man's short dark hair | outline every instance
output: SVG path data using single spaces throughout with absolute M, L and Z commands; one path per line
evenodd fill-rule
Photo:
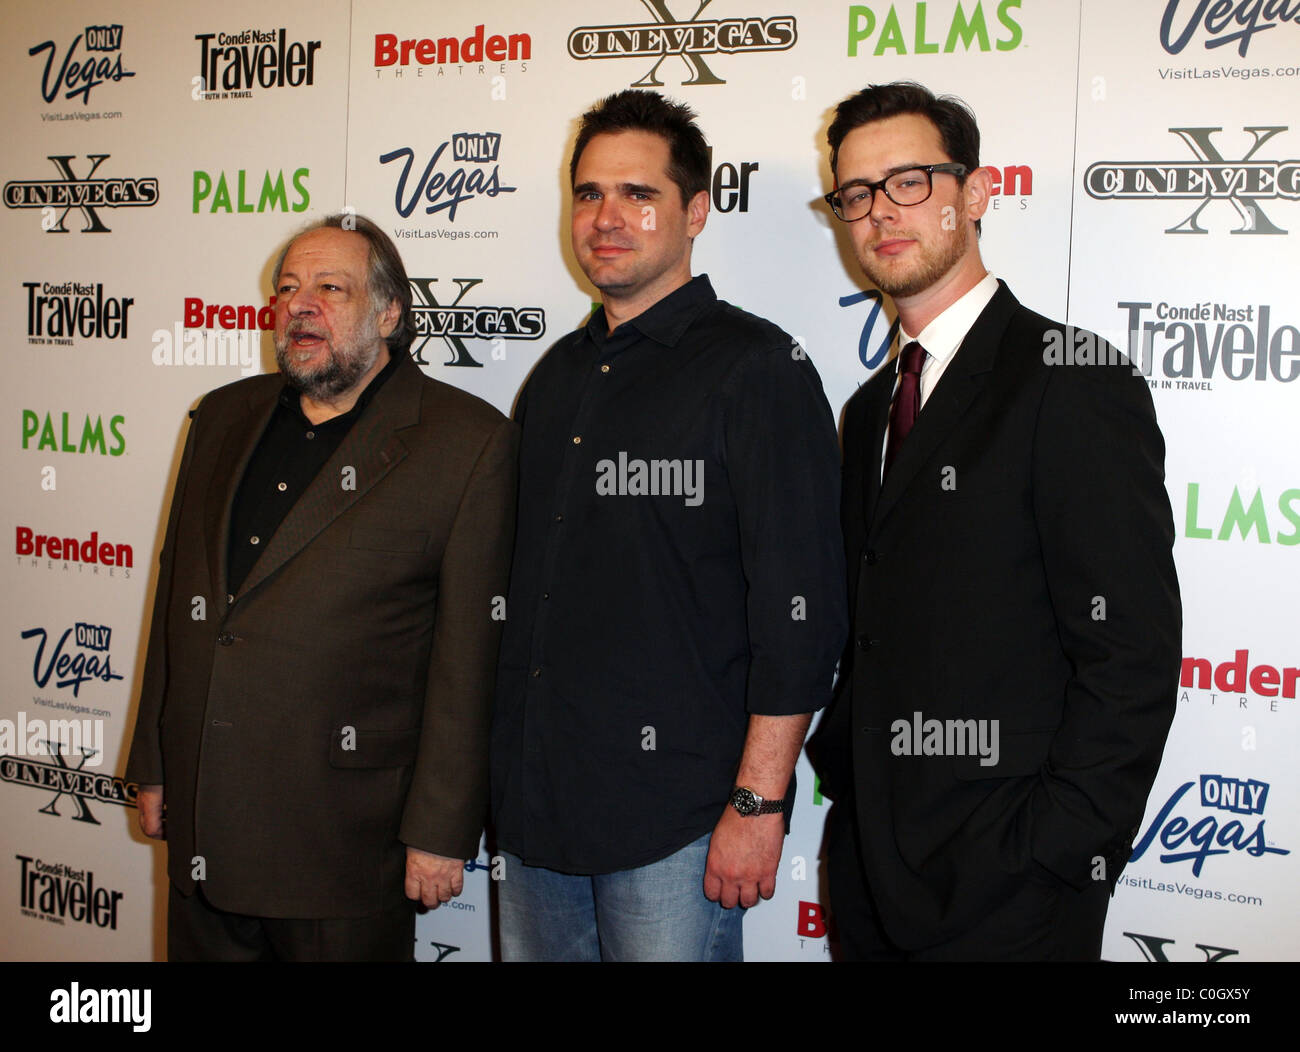
M 839 103 L 827 135 L 830 150 L 832 175 L 837 177 L 838 151 L 847 135 L 860 126 L 899 115 L 913 114 L 925 117 L 934 125 L 940 136 L 942 147 L 952 161 L 963 164 L 969 174 L 979 167 L 980 135 L 974 114 L 961 99 L 950 95 L 936 96 L 924 86 L 914 82 L 899 81 L 887 84 L 869 86 Z M 980 223 L 978 219 L 975 225 L 978 234 Z M 958 182 L 964 184 L 964 175 Z
M 273 285 L 278 288 L 280 273 L 288 250 L 299 237 L 318 229 L 333 228 L 357 233 L 366 238 L 369 247 L 367 285 L 373 308 L 376 312 L 383 311 L 394 298 L 401 305 L 397 325 L 385 340 L 392 353 L 406 352 L 414 341 L 415 329 L 412 293 L 400 254 L 391 240 L 381 228 L 363 216 L 346 213 L 330 215 L 310 224 L 299 232 L 285 245 L 274 266 Z
M 688 105 L 667 100 L 656 92 L 629 89 L 609 96 L 583 115 L 570 162 L 571 187 L 576 184 L 576 172 L 580 155 L 595 135 L 628 131 L 643 131 L 658 135 L 668 142 L 670 157 L 667 174 L 678 187 L 685 208 L 697 193 L 708 190 L 710 177 L 709 147 L 701 130 L 695 123 L 697 115 Z

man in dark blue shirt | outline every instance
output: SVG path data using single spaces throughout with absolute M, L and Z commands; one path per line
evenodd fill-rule
M 572 159 L 572 249 L 603 301 L 585 326 L 558 341 L 537 366 L 520 397 L 516 415 L 523 427 L 519 520 L 499 676 L 491 761 L 494 820 L 507 867 L 500 888 L 502 950 L 506 960 L 740 959 L 742 910 L 773 893 L 798 755 L 813 712 L 825 705 L 846 631 L 836 432 L 817 373 L 798 344 L 774 325 L 717 299 L 706 275 L 691 277 L 690 250 L 708 215 L 709 150 L 690 110 L 650 92 L 624 91 L 584 116 Z

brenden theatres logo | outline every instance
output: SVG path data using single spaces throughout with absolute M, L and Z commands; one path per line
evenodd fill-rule
M 73 820 L 96 825 L 101 824 L 90 806 L 90 802 L 111 804 L 127 807 L 137 807 L 138 784 L 113 775 L 93 773 L 83 770 L 88 758 L 83 753 L 75 767 L 68 766 L 67 757 L 55 747 L 52 751 L 54 763 L 9 755 L 0 756 L 0 781 L 55 794 L 47 803 L 38 809 L 40 813 L 58 817 L 65 813 L 59 809 L 59 801 L 65 796 L 70 799 L 73 810 L 69 817 Z
M 580 27 L 572 30 L 568 39 L 568 52 L 576 60 L 605 59 L 652 58 L 654 62 L 640 78 L 632 83 L 632 87 L 661 87 L 665 83 L 657 78 L 657 72 L 668 57 L 680 58 L 688 68 L 689 76 L 681 85 L 713 85 L 726 83 L 705 63 L 705 56 L 783 50 L 791 49 L 797 41 L 797 21 L 791 14 L 768 17 L 744 16 L 705 21 L 699 17 L 713 0 L 701 0 L 690 20 L 680 21 L 670 12 L 666 0 L 642 0 L 656 22 Z
M 395 161 L 401 161 L 401 170 L 396 183 L 394 205 L 399 215 L 407 219 L 422 198 L 428 201 L 424 214 L 445 212 L 449 222 L 455 222 L 459 206 L 480 197 L 494 198 L 500 194 L 516 192 L 517 187 L 502 185 L 498 163 L 502 137 L 499 133 L 489 132 L 474 133 L 465 132 L 455 134 L 436 148 L 416 181 L 411 179 L 416 152 L 408 147 L 400 147 L 380 156 L 379 162 L 385 165 Z M 451 161 L 456 167 L 439 169 L 449 148 Z
M 51 104 L 62 91 L 65 99 L 81 98 L 83 105 L 88 104 L 92 89 L 108 81 L 116 82 L 137 74 L 124 68 L 121 53 L 123 27 L 118 24 L 86 27 L 83 33 L 77 34 L 61 58 L 53 39 L 29 48 L 29 56 L 45 56 L 40 90 L 44 101 Z M 87 54 L 83 57 L 78 49 L 80 45 Z
M 72 345 L 74 336 L 86 339 L 124 339 L 128 338 L 129 310 L 135 302 L 134 298 L 105 296 L 103 282 L 90 283 L 68 282 L 58 283 L 30 281 L 22 283 L 27 292 L 27 343 L 39 345 Z
M 221 33 L 196 34 L 195 39 L 200 44 L 200 72 L 192 81 L 195 99 L 214 100 L 252 98 L 255 89 L 309 86 L 314 83 L 316 53 L 321 47 L 321 41 L 288 41 L 286 28 L 266 30 L 247 29 L 235 34 Z
M 37 534 L 29 527 L 17 526 L 15 552 L 21 564 L 29 558 L 32 565 L 38 565 L 42 559 L 49 560 L 49 565 L 61 560 L 66 571 L 75 563 L 80 570 L 89 565 L 96 574 L 101 566 L 109 567 L 109 576 L 113 576 L 115 569 L 123 569 L 125 577 L 130 578 L 130 569 L 133 565 L 132 545 L 100 541 L 98 531 L 92 531 L 89 538 Z
M 1253 160 L 1261 147 L 1288 126 L 1247 126 L 1242 129 L 1254 140 L 1240 160 L 1226 160 L 1212 140 L 1222 127 L 1185 127 L 1168 129 L 1185 143 L 1198 160 L 1099 162 L 1090 165 L 1084 176 L 1084 187 L 1089 196 L 1099 200 L 1173 200 L 1200 201 L 1191 213 L 1164 232 L 1172 234 L 1205 234 L 1209 231 L 1197 223 L 1201 213 L 1213 202 L 1228 202 L 1237 213 L 1242 223 L 1232 234 L 1287 234 L 1286 230 L 1276 225 L 1264 212 L 1259 202 L 1279 199 L 1300 200 L 1300 160 Z
M 1300 5 L 1284 0 L 1271 0 L 1267 3 L 1256 0 L 1238 0 L 1235 7 L 1230 0 L 1195 0 L 1191 3 L 1168 0 L 1160 25 L 1160 42 L 1165 51 L 1172 54 L 1181 53 L 1199 28 L 1205 31 L 1204 49 L 1210 50 L 1236 43 L 1238 54 L 1245 58 L 1252 36 L 1285 24 L 1300 25 Z
M 1294 701 L 1297 697 L 1297 686 L 1300 681 L 1300 667 L 1273 666 L 1266 663 L 1250 663 L 1248 648 L 1235 649 L 1232 660 L 1213 664 L 1210 658 L 1184 657 L 1181 664 L 1180 676 L 1181 700 L 1189 700 L 1189 689 L 1211 693 L 1212 700 L 1217 692 L 1235 696 L 1251 695 L 1257 698 L 1268 699 L 1275 711 L 1277 698 Z
M 274 295 L 264 306 L 210 304 L 197 297 L 186 297 L 183 302 L 183 321 L 175 324 L 172 330 L 160 329 L 152 333 L 153 349 L 151 360 L 157 366 L 240 366 L 241 375 L 248 376 L 257 372 L 263 332 L 274 330 Z
M 433 286 L 439 281 L 435 278 L 410 278 L 416 334 L 411 352 L 416 363 L 430 365 L 422 352 L 432 340 L 443 340 L 451 358 L 441 364 L 448 366 L 482 367 L 482 363 L 474 358 L 464 342 L 469 339 L 492 340 L 492 358 L 499 360 L 504 358 L 503 340 L 537 340 L 545 333 L 545 315 L 542 307 L 478 306 L 461 304 L 471 290 L 484 282 L 482 278 L 452 278 L 449 284 L 456 286 L 455 298 L 449 303 L 440 303 Z
M 1290 850 L 1271 846 L 1266 836 L 1263 816 L 1268 798 L 1269 784 L 1254 780 L 1237 779 L 1214 774 L 1202 774 L 1199 780 L 1200 807 L 1211 812 L 1200 816 L 1175 814 L 1189 792 L 1198 784 L 1194 781 L 1185 782 L 1173 792 L 1134 847 L 1129 862 L 1136 862 L 1159 841 L 1159 862 L 1167 864 L 1190 862 L 1192 875 L 1198 877 L 1209 858 L 1239 851 L 1257 859 L 1269 854 L 1287 855 Z M 1247 830 L 1249 819 L 1260 816 L 1253 829 Z M 1226 813 L 1229 817 L 1220 825 L 1220 818 Z
M 531 55 L 531 37 L 526 33 L 485 35 L 485 25 L 478 24 L 471 35 L 461 38 L 449 36 L 437 38 L 399 38 L 395 33 L 376 34 L 374 40 L 374 64 L 377 74 L 382 75 L 383 70 L 391 68 L 396 77 L 401 77 L 407 67 L 416 64 L 415 75 L 421 77 L 426 66 L 436 66 L 436 76 L 445 76 L 448 68 L 475 64 L 482 73 L 486 63 L 500 64 L 495 69 L 503 71 L 505 62 L 519 62 L 519 72 L 525 72 Z
M 68 921 L 116 931 L 118 923 L 118 907 L 125 893 L 96 884 L 94 871 L 84 868 L 74 868 L 64 862 L 47 862 L 39 858 L 14 855 L 20 866 L 20 908 L 23 915 L 62 925 Z
M 158 179 L 153 177 L 94 178 L 95 173 L 110 154 L 88 154 L 89 170 L 84 177 L 77 177 L 71 168 L 76 155 L 49 156 L 62 178 L 58 180 L 11 181 L 5 184 L 3 192 L 5 206 L 16 209 L 41 209 L 45 211 L 42 221 L 43 230 L 55 233 L 69 232 L 63 224 L 67 214 L 74 209 L 80 210 L 86 222 L 80 232 L 106 233 L 111 231 L 98 214 L 99 208 L 150 207 L 157 203 L 159 194 Z

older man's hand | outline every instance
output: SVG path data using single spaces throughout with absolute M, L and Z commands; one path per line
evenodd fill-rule
M 405 893 L 408 898 L 422 902 L 427 907 L 435 909 L 455 896 L 459 896 L 463 889 L 463 860 L 448 858 L 408 846 L 406 866 Z

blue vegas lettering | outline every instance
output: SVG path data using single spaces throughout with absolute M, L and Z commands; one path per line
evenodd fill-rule
M 422 197 L 429 202 L 425 210 L 427 215 L 446 210 L 448 221 L 454 222 L 460 205 L 479 196 L 494 198 L 499 194 L 516 192 L 516 187 L 502 185 L 498 165 L 494 163 L 499 151 L 500 135 L 493 133 L 460 133 L 438 146 L 408 195 L 407 189 L 413 167 L 414 151 L 408 147 L 401 147 L 380 156 L 379 163 L 384 164 L 399 160 L 403 163 L 395 192 L 395 209 L 404 218 L 409 217 Z M 451 160 L 468 162 L 481 167 L 460 166 L 450 171 L 435 171 L 449 146 L 453 148 Z
M 76 59 L 78 44 L 83 42 L 83 34 L 78 34 L 73 40 L 55 74 L 57 47 L 52 39 L 29 48 L 29 56 L 36 56 L 47 51 L 41 89 L 45 103 L 53 102 L 60 91 L 66 88 L 65 99 L 81 96 L 83 104 L 88 104 L 91 89 L 107 81 L 117 81 L 137 74 L 123 69 L 121 51 L 122 25 L 87 27 L 84 35 L 86 51 L 119 52 L 115 55 L 89 56 L 82 60 Z
M 858 354 L 863 366 L 870 370 L 875 369 L 885 358 L 899 328 L 897 319 L 889 324 L 883 338 L 873 351 L 872 342 L 878 319 L 882 317 L 882 309 L 884 294 L 878 290 L 872 289 L 840 297 L 839 302 L 840 307 L 848 307 L 868 300 L 872 301 L 872 306 L 864 322 L 859 341 Z
M 1134 848 L 1129 862 L 1140 859 L 1157 839 L 1166 851 L 1158 857 L 1162 863 L 1192 862 L 1192 874 L 1199 877 L 1208 857 L 1240 851 L 1257 858 L 1269 854 L 1289 854 L 1290 850 L 1267 846 L 1263 818 L 1250 833 L 1241 821 L 1233 818 L 1221 826 L 1215 815 L 1206 815 L 1195 821 L 1173 813 L 1182 799 L 1197 783 L 1189 780 L 1174 791 Z M 1244 815 L 1263 813 L 1268 787 L 1267 783 L 1227 778 L 1216 775 L 1202 775 L 1200 779 L 1202 806 Z
M 1175 0 L 1168 0 L 1160 26 L 1160 43 L 1171 54 L 1181 53 L 1199 27 L 1203 27 L 1208 37 L 1203 47 L 1209 50 L 1236 43 L 1239 56 L 1245 57 L 1252 36 L 1288 22 L 1300 24 L 1300 0 L 1241 0 L 1235 6 L 1224 0 L 1197 0 L 1194 6 Z M 1174 23 L 1181 7 L 1186 20 L 1175 37 Z
M 65 629 L 47 662 L 43 662 L 48 637 L 45 628 L 32 628 L 21 633 L 22 639 L 37 638 L 37 647 L 33 665 L 33 676 L 37 687 L 44 688 L 53 676 L 57 676 L 55 686 L 59 688 L 71 687 L 74 697 L 79 695 L 80 685 L 94 678 L 106 682 L 124 678 L 111 670 L 111 657 L 108 650 L 112 630 L 107 626 L 78 623 L 73 628 Z M 74 635 L 75 652 L 65 651 L 69 637 Z

